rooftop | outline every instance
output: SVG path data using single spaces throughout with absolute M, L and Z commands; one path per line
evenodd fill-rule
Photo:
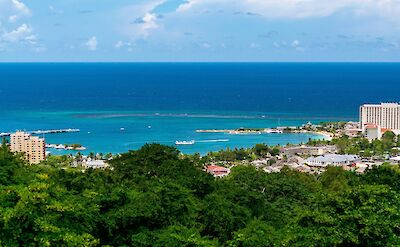
M 314 163 L 328 163 L 333 162 L 331 163 L 336 163 L 353 162 L 359 159 L 358 156 L 354 155 L 344 155 L 330 154 L 329 154 L 321 156 L 308 158 L 305 163 L 309 162 Z

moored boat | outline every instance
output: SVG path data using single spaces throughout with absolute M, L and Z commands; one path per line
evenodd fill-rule
M 177 141 L 176 140 L 175 145 L 194 145 L 195 143 L 195 141 L 193 140 L 189 141 Z

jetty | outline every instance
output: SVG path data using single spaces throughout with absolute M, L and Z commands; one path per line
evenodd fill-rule
M 279 134 L 283 133 L 283 131 L 278 129 L 264 128 L 241 128 L 237 129 L 225 129 L 217 130 L 219 129 L 203 130 L 196 130 L 197 133 L 224 133 L 234 135 L 238 135 L 253 134 L 251 135 L 258 134 L 275 134 L 279 133 Z
M 34 135 L 47 134 L 67 133 L 71 133 L 80 132 L 80 129 L 74 129 L 71 128 L 67 129 L 58 129 L 44 130 L 26 131 L 26 133 Z M 11 135 L 13 133 L 8 133 L 2 132 L 4 133 L 0 133 L 0 137 L 6 137 Z
M 70 145 L 66 144 L 46 144 L 46 148 L 53 149 L 65 150 L 82 151 L 86 150 L 87 148 L 79 144 L 74 144 Z

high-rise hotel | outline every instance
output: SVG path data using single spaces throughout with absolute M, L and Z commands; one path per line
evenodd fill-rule
M 45 145 L 45 139 L 37 137 L 24 132 L 17 132 L 10 135 L 10 150 L 13 152 L 23 153 L 27 161 L 31 164 L 37 164 L 44 160 L 46 156 Z
M 363 130 L 365 131 L 366 127 L 370 125 L 376 125 L 383 129 L 387 129 L 392 131 L 396 133 L 396 134 L 400 134 L 400 105 L 397 103 L 382 103 L 380 104 L 365 104 L 360 107 L 360 123 Z

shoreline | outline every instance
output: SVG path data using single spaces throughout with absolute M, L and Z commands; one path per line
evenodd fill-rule
M 324 137 L 324 139 L 329 141 L 333 139 L 333 134 L 323 131 L 314 131 L 304 130 L 286 129 L 282 129 L 282 127 L 278 127 L 276 128 L 250 128 L 228 129 L 206 129 L 208 130 L 199 129 L 194 132 L 199 133 L 223 133 L 231 135 L 253 135 L 274 134 L 283 134 L 287 133 L 310 134 L 316 135 Z

